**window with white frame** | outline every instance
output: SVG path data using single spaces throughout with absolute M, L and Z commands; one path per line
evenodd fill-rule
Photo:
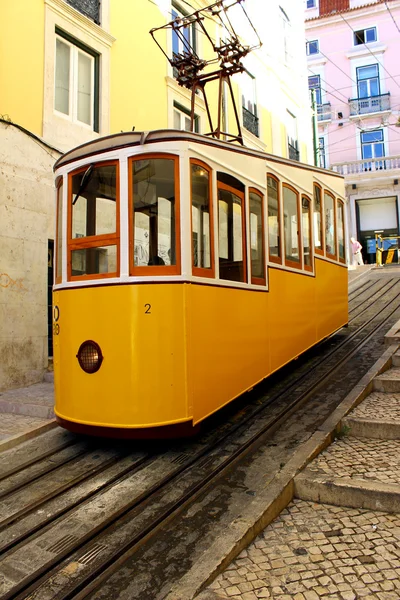
M 319 53 L 319 44 L 318 40 L 314 40 L 312 41 L 307 41 L 306 44 L 306 52 L 307 56 L 314 55 Z
M 258 137 L 259 135 L 259 122 L 257 114 L 256 87 L 255 78 L 248 71 L 244 71 L 240 76 L 240 84 L 242 92 L 242 107 L 243 127 Z
M 284 59 L 286 63 L 290 61 L 291 55 L 291 36 L 292 38 L 291 24 L 290 20 L 287 14 L 284 9 L 280 5 L 280 13 L 282 28 L 283 49 L 284 55 Z
M 377 32 L 376 27 L 372 27 L 365 29 L 359 30 L 354 32 L 354 45 L 360 45 L 368 43 L 377 41 Z
M 317 0 L 306 0 L 306 9 L 315 8 L 317 4 Z
M 98 110 L 99 104 L 98 93 L 98 71 L 99 55 L 70 36 L 56 30 L 55 76 L 54 105 L 55 111 L 68 117 L 72 122 L 84 124 L 98 132 Z
M 382 128 L 377 130 L 364 132 L 361 133 L 361 141 L 362 159 L 371 159 L 384 157 L 385 153 L 383 132 Z
M 173 125 L 174 129 L 182 130 L 187 131 L 191 131 L 191 114 L 189 110 L 174 100 L 173 107 Z M 194 131 L 199 133 L 199 116 L 195 114 L 194 117 Z
M 324 137 L 319 137 L 318 156 L 318 166 L 322 168 L 326 168 L 326 156 L 325 145 L 325 141 Z
M 321 86 L 320 79 L 320 75 L 314 75 L 308 77 L 308 82 L 309 90 L 314 90 L 315 92 L 315 100 L 317 105 L 322 105 Z
M 297 121 L 296 116 L 292 114 L 288 109 L 286 112 L 287 135 L 288 143 L 288 154 L 290 159 L 295 160 L 300 160 L 300 153 L 298 147 Z
M 380 95 L 380 88 L 379 71 L 378 64 L 375 64 L 356 68 L 357 76 L 358 98 L 366 98 Z
M 189 23 L 179 30 L 180 34 L 179 36 L 177 31 L 172 30 L 172 51 L 174 55 L 186 53 L 193 50 L 196 51 L 196 31 L 194 23 Z M 187 15 L 174 1 L 171 8 L 171 14 L 173 19 L 179 19 L 184 20 Z

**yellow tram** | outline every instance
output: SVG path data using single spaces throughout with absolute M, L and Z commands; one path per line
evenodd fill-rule
M 55 411 L 59 424 L 71 430 L 110 436 L 180 435 L 192 430 L 198 423 L 348 322 L 344 192 L 343 179 L 335 173 L 193 133 L 162 130 L 145 133 L 122 133 L 92 141 L 64 154 L 55 165 L 57 191 L 56 260 L 54 295 L 54 337 Z

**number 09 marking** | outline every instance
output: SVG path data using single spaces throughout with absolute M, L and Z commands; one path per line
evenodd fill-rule
M 145 314 L 151 314 L 151 304 L 145 304 L 144 306 L 146 310 L 145 309 Z

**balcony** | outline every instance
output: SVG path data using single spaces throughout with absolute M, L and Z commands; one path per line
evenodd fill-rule
M 317 105 L 317 117 L 318 121 L 326 121 L 331 120 L 332 117 L 331 112 L 331 104 L 329 101 L 328 103 L 320 104 Z
M 289 158 L 293 160 L 299 161 L 300 159 L 300 155 L 299 151 L 296 147 L 289 143 L 288 144 Z
M 244 106 L 242 107 L 243 115 L 243 127 L 255 136 L 259 137 L 259 120 L 257 116 L 248 110 Z
M 350 175 L 361 175 L 367 173 L 378 172 L 380 173 L 400 169 L 400 155 L 393 156 L 371 159 L 365 159 L 357 161 L 352 161 L 344 163 L 337 163 L 331 166 L 331 169 L 345 176 Z
M 69 4 L 74 8 L 90 19 L 95 23 L 99 25 L 100 23 L 100 0 L 66 0 L 68 4 Z
M 386 93 L 378 96 L 374 96 L 363 98 L 349 99 L 350 111 L 350 116 L 364 115 L 365 114 L 381 112 L 390 110 L 390 93 Z

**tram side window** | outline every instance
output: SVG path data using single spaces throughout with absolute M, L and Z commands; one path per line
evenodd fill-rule
M 118 245 L 117 164 L 104 164 L 97 166 L 92 165 L 72 175 L 71 194 L 70 198 L 71 202 L 70 249 L 71 253 L 70 262 L 70 276 L 86 277 L 91 275 L 112 274 L 117 274 L 118 268 Z
M 302 221 L 303 243 L 303 247 L 304 269 L 312 271 L 312 249 L 311 226 L 311 203 L 310 199 L 303 195 L 302 200 Z
M 62 256 L 63 234 L 62 208 L 63 192 L 63 181 L 61 177 L 61 181 L 57 188 L 57 231 L 56 254 L 56 283 L 61 282 L 62 276 Z
M 323 253 L 323 231 L 322 208 L 322 197 L 321 188 L 318 184 L 314 184 L 314 218 L 313 222 L 314 226 L 314 247 L 317 253 Z
M 210 185 L 211 181 L 210 172 L 206 167 L 199 163 L 191 161 L 191 187 L 192 209 L 192 243 L 193 273 L 199 275 L 212 277 L 214 273 L 212 251 L 212 222 Z
M 219 275 L 220 279 L 240 282 L 247 282 L 246 269 L 245 235 L 244 218 L 244 194 L 239 188 L 241 185 L 235 178 L 222 174 L 218 174 L 218 193 L 219 225 Z M 238 187 L 235 187 L 224 182 L 228 180 L 231 184 L 237 182 Z
M 251 260 L 251 281 L 255 284 L 265 284 L 264 246 L 263 215 L 263 196 L 258 192 L 254 190 L 250 190 L 249 195 L 250 223 L 250 238 Z
M 145 158 L 132 161 L 133 228 L 133 267 L 148 267 L 176 265 L 176 222 L 175 159 L 171 158 Z
M 329 193 L 325 192 L 324 195 L 325 217 L 325 240 L 326 254 L 332 257 L 336 257 L 336 239 L 335 222 L 335 218 L 334 199 Z
M 300 267 L 300 254 L 299 231 L 298 198 L 297 192 L 285 185 L 283 187 L 283 202 L 284 224 L 284 235 L 285 261 L 288 266 Z
M 344 242 L 345 238 L 344 219 L 344 205 L 342 201 L 338 200 L 337 203 L 337 216 L 338 238 L 338 242 L 339 258 L 340 262 L 345 262 L 345 246 Z
M 268 229 L 269 251 L 269 260 L 275 262 L 281 262 L 280 237 L 280 225 L 279 202 L 278 181 L 274 178 L 268 175 L 267 180 L 268 210 Z

